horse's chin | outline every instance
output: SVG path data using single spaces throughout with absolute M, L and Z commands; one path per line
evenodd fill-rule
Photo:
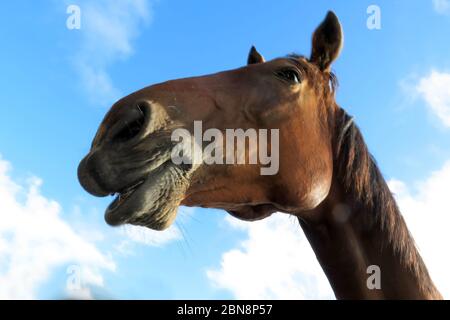
M 116 199 L 107 207 L 105 214 L 105 219 L 108 224 L 115 226 L 125 224 L 130 224 L 144 226 L 154 230 L 163 230 L 169 227 L 173 222 L 176 216 L 178 206 L 182 200 L 189 185 L 189 178 L 191 171 L 175 165 L 170 161 L 168 161 L 162 165 L 148 175 L 142 181 L 127 189 L 124 193 L 117 195 Z

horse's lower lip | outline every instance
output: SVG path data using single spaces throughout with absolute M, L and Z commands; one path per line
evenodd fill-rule
M 134 218 L 137 212 L 142 211 L 140 207 L 143 203 L 147 203 L 153 199 L 145 198 L 144 194 L 146 189 L 157 181 L 158 174 L 166 169 L 167 164 L 170 160 L 165 161 L 154 168 L 144 177 L 136 183 L 122 190 L 111 203 L 107 208 L 105 214 L 105 219 L 108 224 L 115 226 L 127 223 Z
M 107 208 L 107 212 L 111 212 L 115 210 L 121 206 L 136 190 L 145 182 L 145 178 L 126 188 L 123 191 L 115 193 L 118 195 L 116 197 Z
M 163 161 L 146 174 L 145 179 L 141 180 L 140 184 L 129 188 L 109 205 L 105 213 L 105 220 L 109 225 L 116 226 L 129 223 L 131 224 L 144 226 L 154 230 L 163 230 L 168 227 L 172 223 L 176 216 L 176 209 L 182 200 L 189 183 L 189 178 L 192 173 L 192 168 L 189 172 L 175 164 L 170 159 Z

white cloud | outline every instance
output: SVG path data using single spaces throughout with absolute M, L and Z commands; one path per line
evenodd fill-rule
M 246 237 L 238 247 L 223 253 L 220 268 L 216 270 L 208 270 L 207 275 L 214 286 L 231 291 L 236 298 L 243 299 L 299 299 L 334 298 L 331 288 L 316 259 L 314 254 L 297 221 L 285 214 L 276 214 L 269 218 L 258 222 L 244 223 L 227 215 L 226 221 L 229 225 L 246 233 Z M 447 247 L 450 242 L 450 207 L 447 202 L 450 197 L 450 160 L 441 169 L 433 173 L 424 181 L 416 183 L 416 192 L 411 191 L 402 181 L 392 180 L 388 184 L 395 194 L 400 208 L 410 230 L 415 239 L 422 256 L 437 287 L 446 299 L 450 298 L 450 278 L 448 274 L 450 267 L 450 255 Z
M 183 232 L 181 226 L 185 223 L 189 221 L 194 213 L 195 209 L 196 208 L 180 206 L 178 209 L 177 218 L 175 224 L 171 226 L 166 230 L 162 231 L 157 231 L 144 227 L 132 225 L 124 225 L 119 228 L 119 232 L 120 238 L 125 238 L 116 245 L 115 248 L 121 255 L 130 255 L 134 254 L 134 245 L 142 245 L 156 247 L 161 247 L 175 241 L 182 240 L 185 236 Z
M 426 180 L 416 184 L 417 189 L 415 193 L 402 182 L 397 180 L 390 180 L 389 185 L 395 195 L 403 215 L 412 234 L 434 282 L 445 298 L 450 299 L 450 278 L 448 275 L 450 268 L 450 256 L 448 248 L 448 244 L 450 244 L 450 234 L 449 230 L 450 222 L 450 207 L 447 200 L 450 199 L 450 160 L 441 169 L 432 173 Z
M 433 0 L 433 6 L 436 12 L 440 13 L 441 14 L 449 14 L 450 12 L 450 0 Z
M 46 198 L 41 194 L 39 188 L 42 182 L 38 178 L 33 178 L 23 185 L 16 182 L 10 176 L 10 164 L 0 158 L 0 299 L 30 299 L 35 298 L 39 287 L 45 283 L 56 268 L 63 267 L 73 264 L 78 266 L 83 270 L 81 282 L 83 286 L 79 292 L 71 292 L 78 297 L 90 298 L 88 287 L 92 285 L 97 286 L 103 286 L 102 270 L 115 270 L 115 265 L 110 257 L 101 253 L 94 244 L 86 240 L 81 236 L 68 224 L 61 218 L 61 206 L 56 202 Z
M 277 213 L 266 219 L 249 223 L 240 221 L 227 215 L 226 220 L 232 227 L 247 232 L 247 238 L 241 243 L 239 247 L 226 252 L 222 256 L 220 270 L 207 270 L 207 276 L 215 286 L 230 290 L 237 299 L 333 299 L 334 295 L 328 282 L 318 263 L 314 254 L 296 219 L 285 214 Z
M 81 32 L 81 44 L 74 57 L 74 64 L 78 71 L 82 82 L 93 103 L 97 103 L 102 105 L 109 104 L 119 98 L 120 92 L 114 85 L 107 71 L 108 67 L 115 62 L 126 58 L 133 54 L 133 41 L 139 34 L 140 27 L 147 24 L 151 18 L 150 3 L 146 0 L 122 0 L 114 1 L 103 0 L 99 1 L 82 1 L 78 3 L 81 10 L 81 30 L 71 32 Z
M 416 87 L 416 91 L 425 101 L 430 109 L 442 122 L 445 126 L 450 127 L 450 73 L 436 71 L 432 71 L 430 74 L 420 79 Z
M 139 226 L 131 225 L 125 225 L 121 227 L 121 233 L 126 236 L 132 241 L 140 244 L 159 247 L 164 245 L 172 241 L 181 239 L 181 234 L 178 228 L 173 225 L 163 232 L 159 231 L 152 230 L 148 228 Z

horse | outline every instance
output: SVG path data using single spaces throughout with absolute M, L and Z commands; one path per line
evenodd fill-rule
M 128 223 L 162 231 L 170 226 L 180 205 L 222 209 L 239 219 L 253 221 L 266 218 L 276 211 L 296 216 L 338 299 L 442 299 L 432 281 L 396 203 L 354 120 L 335 100 L 337 80 L 330 67 L 340 54 L 343 42 L 343 30 L 338 18 L 331 10 L 313 33 L 311 57 L 293 54 L 268 61 L 252 46 L 246 65 L 237 69 L 204 76 L 173 80 L 143 88 L 117 101 L 106 114 L 95 136 L 88 154 L 79 164 L 78 177 L 83 189 L 96 196 L 118 195 L 106 210 L 105 221 L 114 226 Z M 254 164 L 218 163 L 206 164 L 201 161 L 173 162 L 174 148 L 185 150 L 189 143 L 201 148 L 206 141 L 197 141 L 181 144 L 173 140 L 173 132 L 178 129 L 193 136 L 194 124 L 201 120 L 202 129 L 222 132 L 231 129 L 276 131 L 278 140 L 268 141 L 268 149 L 276 152 L 279 163 L 276 174 L 261 174 L 261 163 Z M 375 265 L 381 273 L 380 285 L 368 285 L 368 272 Z M 247 148 L 246 161 L 254 150 Z

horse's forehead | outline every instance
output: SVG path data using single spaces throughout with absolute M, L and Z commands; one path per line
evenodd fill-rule
M 275 62 L 286 61 L 286 60 L 295 62 L 305 68 L 310 67 L 311 64 L 308 59 L 303 56 L 302 56 L 294 54 L 283 57 L 279 57 L 271 60 L 265 63 Z

